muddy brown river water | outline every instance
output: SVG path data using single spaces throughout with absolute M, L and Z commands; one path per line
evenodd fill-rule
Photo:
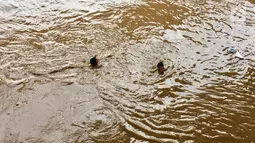
M 255 143 L 255 10 L 254 1 L 236 0 L 118 0 L 0 0 L 0 127 L 0 143 L 40 142 L 129 143 L 155 143 L 159 142 L 172 143 Z M 88 66 L 89 58 L 95 55 L 100 58 L 101 67 L 93 69 Z M 164 75 L 158 75 L 156 65 L 161 59 L 168 68 Z M 239 51 L 243 58 L 239 58 L 229 51 L 230 47 Z

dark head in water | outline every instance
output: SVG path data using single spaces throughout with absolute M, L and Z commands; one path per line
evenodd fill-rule
M 94 67 L 98 66 L 98 62 L 100 61 L 96 58 L 96 55 L 90 59 L 90 63 L 92 67 Z
M 160 74 L 164 74 L 165 69 L 164 66 L 163 62 L 161 60 L 157 65 L 159 75 Z

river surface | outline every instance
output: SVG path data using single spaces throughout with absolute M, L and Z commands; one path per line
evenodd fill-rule
M 35 85 L 59 81 L 71 84 L 75 83 L 89 90 L 86 84 L 92 84 L 96 86 L 96 91 L 106 106 L 125 120 L 123 124 L 125 136 L 117 141 L 107 141 L 107 137 L 101 135 L 93 141 L 98 142 L 110 142 L 155 143 L 159 142 L 182 143 L 255 143 L 255 10 L 254 1 L 236 0 L 151 0 L 19 0 L 0 0 L 0 83 L 8 86 L 10 91 L 20 85 L 18 92 L 31 91 Z M 90 68 L 88 63 L 90 58 L 95 55 L 99 56 L 101 67 L 94 69 Z M 161 59 L 168 68 L 164 75 L 158 75 L 156 65 Z M 234 53 L 228 53 L 229 47 L 239 51 L 244 58 L 237 58 Z M 104 134 L 110 128 L 106 127 L 99 133 Z M 114 126 L 115 120 L 109 120 L 110 124 Z

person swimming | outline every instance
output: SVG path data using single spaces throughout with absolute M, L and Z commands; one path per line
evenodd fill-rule
M 159 75 L 160 74 L 164 74 L 165 69 L 164 65 L 162 61 L 160 61 L 157 65 Z
M 96 56 L 96 55 L 90 59 L 90 63 L 92 67 L 97 67 L 99 62 L 99 61 Z

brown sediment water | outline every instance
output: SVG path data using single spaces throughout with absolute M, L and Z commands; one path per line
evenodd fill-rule
M 52 1 L 40 0 L 0 0 L 0 143 L 27 142 L 72 142 L 143 143 L 246 143 L 255 142 L 255 16 L 254 1 L 212 0 L 188 0 L 184 1 L 176 0 L 147 0 L 143 1 L 135 0 L 58 0 Z M 91 68 L 88 63 L 90 58 L 96 55 L 100 60 L 101 68 Z M 157 64 L 162 59 L 167 69 L 164 75 L 158 75 Z M 239 51 L 244 58 L 237 58 L 234 53 L 228 52 L 230 47 Z

